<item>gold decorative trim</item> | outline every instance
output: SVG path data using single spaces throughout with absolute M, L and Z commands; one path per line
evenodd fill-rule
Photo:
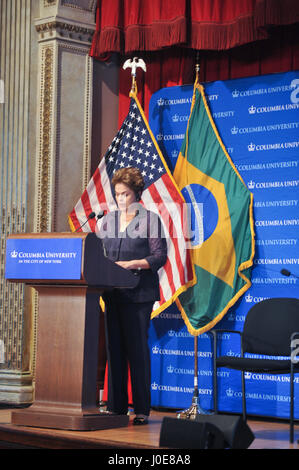
M 57 47 L 57 62 L 56 103 L 57 115 L 55 132 L 56 134 L 56 149 L 55 153 L 56 157 L 55 166 L 57 172 L 59 165 L 58 159 L 60 158 L 60 140 L 59 136 L 60 132 L 60 126 L 59 105 L 61 97 L 61 83 L 60 79 L 61 59 L 61 55 L 64 50 L 81 56 L 86 57 L 85 72 L 84 105 L 84 122 L 83 120 L 84 131 L 82 145 L 82 161 L 81 180 L 82 184 L 81 189 L 83 193 L 89 181 L 90 177 L 91 132 L 92 102 L 91 96 L 92 90 L 93 62 L 92 58 L 88 54 L 89 48 L 83 45 L 73 45 L 60 40 L 56 41 Z M 52 228 L 55 232 L 57 224 L 56 218 L 57 214 L 57 206 L 56 187 L 52 192 L 52 201 L 53 205 L 52 212 Z M 55 181 L 58 181 L 59 175 L 55 174 Z
M 91 145 L 91 120 L 92 112 L 91 108 L 92 104 L 91 102 L 92 86 L 93 66 L 93 62 L 91 58 L 87 54 L 86 59 L 86 75 L 85 84 L 86 82 L 85 91 L 85 100 L 84 131 L 84 144 L 83 157 L 82 180 L 82 193 L 87 186 L 90 179 L 90 175 Z
M 50 157 L 51 153 L 50 146 L 52 135 L 51 131 L 53 95 L 53 60 L 54 54 L 53 47 L 48 46 L 42 50 L 41 73 L 41 95 L 40 118 L 40 144 L 38 166 L 38 177 L 37 220 L 37 232 L 44 232 L 50 230 L 50 181 L 51 183 Z

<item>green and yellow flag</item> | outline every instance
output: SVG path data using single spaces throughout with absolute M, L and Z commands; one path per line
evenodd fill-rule
M 253 198 L 230 158 L 219 135 L 206 101 L 203 86 L 196 81 L 188 124 L 184 142 L 181 149 L 173 175 L 176 182 L 191 210 L 191 253 L 197 278 L 197 283 L 179 296 L 177 302 L 189 332 L 196 336 L 210 329 L 221 320 L 228 310 L 243 294 L 251 285 L 250 277 L 254 254 Z

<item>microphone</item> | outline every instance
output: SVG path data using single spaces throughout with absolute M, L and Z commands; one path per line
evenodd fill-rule
M 281 269 L 280 273 L 287 277 L 292 276 L 298 278 L 299 278 L 298 276 L 290 272 L 289 270 L 285 269 Z
M 97 221 L 103 217 L 105 213 L 104 212 L 103 210 L 101 211 L 97 214 L 96 219 Z
M 79 231 L 89 220 L 94 218 L 96 216 L 95 212 L 91 212 L 88 216 L 85 222 L 75 230 L 75 232 Z
M 88 216 L 85 222 L 75 230 L 75 232 L 79 231 L 88 221 L 96 217 L 96 219 L 97 221 L 103 217 L 104 216 L 104 212 L 102 209 L 96 216 L 95 212 L 91 212 Z

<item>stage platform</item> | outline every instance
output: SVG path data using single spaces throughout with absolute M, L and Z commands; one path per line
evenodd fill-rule
M 149 424 L 146 426 L 134 426 L 132 423 L 134 415 L 130 416 L 128 427 L 96 431 L 70 431 L 39 428 L 11 425 L 11 414 L 14 410 L 11 408 L 0 408 L 0 450 L 5 449 L 109 449 L 113 450 L 122 449 L 143 449 L 160 450 L 159 441 L 161 425 L 164 417 L 176 417 L 175 412 L 152 411 Z M 287 422 L 274 421 L 270 420 L 257 420 L 249 419 L 247 424 L 256 437 L 248 449 L 299 449 L 299 445 L 297 441 L 299 438 L 299 426 L 297 425 L 295 429 L 295 440 L 294 444 L 289 444 L 289 427 Z

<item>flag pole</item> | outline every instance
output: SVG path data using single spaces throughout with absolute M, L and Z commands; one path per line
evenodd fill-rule
M 183 411 L 177 413 L 177 418 L 182 419 L 196 419 L 197 415 L 206 415 L 210 413 L 201 408 L 199 399 L 198 378 L 198 336 L 194 336 L 194 389 L 192 401 L 191 406 L 187 409 Z M 195 72 L 196 74 L 195 82 L 197 83 L 199 80 L 200 63 L 199 62 L 199 51 L 197 51 L 196 56 Z
M 177 419 L 190 419 L 195 420 L 198 415 L 206 415 L 210 413 L 203 409 L 200 405 L 199 395 L 198 382 L 198 336 L 195 336 L 194 339 L 194 389 L 191 406 L 187 409 L 177 413 Z

